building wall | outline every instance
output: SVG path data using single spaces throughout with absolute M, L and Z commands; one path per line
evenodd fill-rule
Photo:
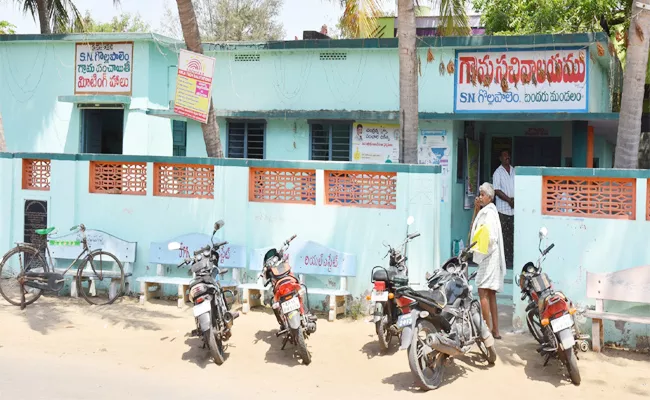
M 544 270 L 552 280 L 555 288 L 564 292 L 573 302 L 578 304 L 578 309 L 595 305 L 595 299 L 586 298 L 586 271 L 598 273 L 611 272 L 648 264 L 650 257 L 650 248 L 647 244 L 647 239 L 650 234 L 650 224 L 645 220 L 648 204 L 646 197 L 648 172 L 592 169 L 520 168 L 517 174 L 515 188 L 517 201 L 515 205 L 515 240 L 514 255 L 515 273 L 520 273 L 523 265 L 529 261 L 535 262 L 538 257 L 538 230 L 545 225 L 549 233 L 547 245 L 556 244 L 542 264 Z M 541 214 L 543 176 L 597 177 L 601 178 L 616 177 L 636 178 L 636 218 L 632 220 L 610 219 L 602 217 L 551 216 Z M 643 325 L 605 321 L 605 340 L 619 343 L 629 347 L 647 346 L 650 329 L 649 325 Z M 605 301 L 605 310 L 646 316 L 650 314 L 650 305 Z M 526 329 L 524 311 L 526 305 L 515 295 L 515 314 L 513 323 L 517 327 Z M 581 328 L 588 333 L 591 329 L 591 320 L 578 318 Z
M 64 234 L 70 226 L 82 223 L 89 229 L 101 230 L 125 240 L 138 242 L 133 282 L 139 276 L 156 274 L 155 264 L 147 269 L 150 243 L 164 241 L 186 233 L 197 232 L 210 233 L 215 220 L 223 219 L 226 223 L 221 238 L 234 244 L 246 246 L 248 250 L 280 244 L 294 233 L 306 240 L 312 240 L 341 252 L 355 254 L 357 258 L 357 277 L 348 281 L 348 288 L 357 297 L 370 286 L 370 271 L 376 265 L 386 265 L 384 241 L 396 246 L 405 238 L 407 216 L 414 215 L 415 221 L 409 232 L 419 231 L 422 235 L 410 244 L 408 250 L 410 276 L 413 282 L 423 283 L 425 274 L 439 264 L 440 254 L 438 232 L 442 230 L 440 219 L 440 202 L 431 200 L 439 195 L 439 169 L 428 166 L 409 166 L 394 164 L 371 166 L 357 164 L 200 159 L 181 157 L 151 157 L 41 154 L 36 156 L 52 158 L 50 191 L 22 190 L 22 159 L 4 152 L 0 156 L 0 182 L 6 190 L 0 192 L 0 214 L 4 228 L 0 232 L 0 254 L 4 254 L 16 240 L 22 240 L 24 228 L 23 208 L 25 199 L 48 200 L 48 224 L 57 227 L 60 234 Z M 383 209 L 324 204 L 325 169 L 361 171 L 397 172 L 396 205 L 394 209 Z M 316 169 L 316 205 L 249 201 L 249 166 L 267 168 Z M 155 184 L 153 162 L 215 165 L 214 199 L 178 198 L 152 195 Z M 126 162 L 147 161 L 147 192 L 145 196 L 89 193 L 90 159 Z M 174 271 L 174 276 L 184 276 L 185 271 Z M 326 285 L 327 278 L 322 277 L 320 284 Z

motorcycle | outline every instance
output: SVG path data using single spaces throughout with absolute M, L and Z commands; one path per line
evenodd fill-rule
M 239 317 L 239 312 L 229 310 L 231 303 L 226 300 L 226 293 L 230 293 L 230 298 L 234 299 L 235 293 L 228 289 L 224 290 L 217 279 L 217 275 L 222 276 L 229 271 L 218 267 L 219 257 L 218 250 L 229 242 L 223 241 L 215 244 L 213 240 L 215 234 L 225 223 L 221 220 L 215 223 L 210 245 L 204 247 L 194 252 L 192 257 L 188 257 L 177 268 L 190 264 L 194 276 L 189 285 L 189 298 L 193 305 L 193 313 L 197 328 L 191 332 L 191 337 L 200 336 L 204 343 L 203 348 L 208 347 L 216 365 L 222 365 L 225 360 L 223 343 L 228 341 L 232 334 L 231 330 L 235 319 Z M 181 250 L 181 244 L 177 242 L 168 243 L 168 250 Z
M 540 346 L 537 350 L 545 358 L 544 367 L 548 364 L 551 357 L 558 357 L 566 367 L 572 382 L 576 385 L 580 385 L 581 379 L 577 363 L 577 350 L 588 351 L 588 345 L 587 340 L 589 336 L 580 333 L 574 319 L 576 309 L 571 301 L 560 291 L 555 291 L 547 274 L 542 271 L 541 262 L 554 246 L 554 244 L 549 245 L 546 249 L 541 250 L 542 240 L 547 237 L 548 232 L 546 228 L 542 227 L 539 232 L 539 244 L 538 248 L 540 255 L 535 266 L 531 261 L 525 264 L 520 275 L 516 279 L 516 284 L 520 287 L 522 295 L 521 300 L 528 298 L 529 302 L 526 308 L 526 321 L 529 330 Z
M 373 316 L 373 320 L 378 337 L 381 350 L 386 351 L 389 347 L 391 341 L 394 336 L 399 336 L 401 330 L 397 328 L 397 319 L 401 312 L 403 298 L 395 298 L 396 288 L 408 285 L 408 269 L 406 264 L 407 258 L 405 255 L 407 242 L 421 235 L 418 233 L 408 234 L 408 227 L 413 223 L 414 219 L 411 215 L 407 220 L 407 237 L 401 245 L 402 251 L 387 244 L 383 243 L 389 249 L 385 257 L 390 255 L 389 262 L 389 269 L 379 266 L 374 267 L 371 273 L 371 282 L 373 285 L 372 293 L 365 298 L 370 301 L 375 303 Z
M 406 298 L 408 304 L 402 307 L 402 315 L 398 316 L 397 327 L 402 329 L 400 350 L 408 350 L 409 365 L 418 386 L 425 391 L 437 389 L 442 383 L 445 361 L 449 358 L 465 354 L 476 344 L 485 360 L 492 366 L 496 360 L 496 353 L 494 347 L 494 339 L 483 317 L 479 301 L 473 298 L 471 285 L 468 283 L 475 278 L 477 271 L 467 278 L 468 260 L 469 252 L 477 244 L 474 242 L 457 256 L 451 258 L 432 274 L 427 272 L 426 277 L 429 290 L 417 291 L 409 287 L 398 288 L 396 297 Z
M 303 300 L 307 295 L 307 287 L 298 280 L 293 274 L 285 253 L 296 236 L 294 235 L 285 241 L 279 250 L 271 249 L 265 254 L 263 269 L 261 275 L 265 280 L 264 287 L 272 283 L 273 295 L 272 308 L 280 327 L 275 337 L 285 335 L 282 346 L 282 351 L 289 342 L 293 343 L 297 348 L 304 365 L 309 365 L 311 361 L 311 355 L 306 345 L 306 339 L 316 331 L 316 316 L 311 314 L 309 304 L 305 308 Z

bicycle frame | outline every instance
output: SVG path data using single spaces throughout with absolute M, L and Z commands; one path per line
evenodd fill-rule
M 79 224 L 79 229 L 81 233 L 82 239 L 81 237 L 82 250 L 80 254 L 71 263 L 64 271 L 64 272 L 61 274 L 65 276 L 71 270 L 75 263 L 82 259 L 85 255 L 89 255 L 91 252 L 88 246 L 85 226 L 83 224 Z M 46 253 L 45 261 L 50 269 L 54 272 L 54 267 L 53 258 L 50 253 L 49 248 L 46 243 L 45 249 L 42 248 L 42 245 L 35 248 L 40 252 L 44 249 Z M 91 261 L 91 267 L 96 274 L 94 267 Z M 47 239 L 45 242 L 47 243 Z

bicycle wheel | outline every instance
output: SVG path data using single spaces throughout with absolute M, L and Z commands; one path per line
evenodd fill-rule
M 98 305 L 107 305 L 111 304 L 120 296 L 124 293 L 124 286 L 125 288 L 123 265 L 114 254 L 100 250 L 91 253 L 85 258 L 84 263 L 79 269 L 77 273 L 77 280 L 78 290 L 89 304 Z
M 16 246 L 5 254 L 0 265 L 0 293 L 4 299 L 14 306 L 21 306 L 21 286 L 19 279 L 24 276 L 25 272 L 30 272 L 41 273 L 48 272 L 48 266 L 43 257 L 36 248 L 29 246 Z M 35 302 L 42 294 L 42 290 L 25 286 L 24 285 L 25 305 L 29 305 Z

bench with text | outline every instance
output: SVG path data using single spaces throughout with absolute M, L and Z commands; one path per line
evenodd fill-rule
M 100 230 L 87 229 L 86 232 L 88 246 L 91 252 L 97 250 L 102 250 L 114 254 L 123 265 L 125 282 L 125 293 L 130 293 L 130 278 L 133 273 L 133 263 L 135 263 L 137 243 L 123 240 Z M 59 273 L 63 273 L 70 263 L 78 257 L 83 251 L 80 232 L 74 232 L 62 236 L 52 237 L 48 238 L 48 248 L 53 261 L 55 262 L 54 270 Z M 92 270 L 84 267 L 82 280 L 90 279 L 90 292 L 95 294 L 95 275 Z M 110 276 L 110 272 L 104 272 L 105 276 L 111 279 L 110 287 L 111 297 L 120 284 L 118 274 L 114 276 Z M 70 293 L 71 297 L 78 297 L 78 288 L 76 284 L 72 284 Z M 57 260 L 68 260 L 63 269 Z M 76 274 L 76 270 L 72 269 L 67 275 Z
M 312 241 L 302 241 L 298 239 L 289 246 L 287 253 L 288 259 L 294 274 L 299 276 L 301 283 L 305 283 L 305 276 L 327 276 L 339 278 L 338 287 L 324 288 L 307 288 L 307 294 L 324 295 L 329 297 L 328 320 L 333 321 L 337 315 L 345 313 L 345 302 L 350 293 L 347 289 L 347 277 L 356 277 L 356 255 L 345 253 L 337 251 Z M 261 305 L 261 298 L 266 290 L 270 290 L 270 287 L 264 288 L 262 278 L 258 278 L 257 283 L 248 283 L 238 286 L 242 290 L 243 312 L 248 312 L 252 306 Z M 273 247 L 251 250 L 249 269 L 258 273 L 262 270 L 264 254 Z
M 182 307 L 184 303 L 189 301 L 188 295 L 189 285 L 192 278 L 188 277 L 181 277 L 165 276 L 164 271 L 166 266 L 174 269 L 188 257 L 192 256 L 195 251 L 210 244 L 210 235 L 198 233 L 190 233 L 162 242 L 152 242 L 150 246 L 149 263 L 157 266 L 157 276 L 144 276 L 136 279 L 141 285 L 141 292 L 140 303 L 143 304 L 147 301 L 156 293 L 161 297 L 163 285 L 176 285 L 178 289 L 178 306 Z M 239 285 L 239 268 L 245 268 L 245 247 L 229 244 L 219 249 L 219 267 L 223 269 L 232 269 L 231 280 L 220 280 L 221 276 L 216 276 L 222 287 L 235 288 Z M 169 250 L 167 245 L 171 242 L 177 242 L 181 244 L 181 250 Z M 180 269 L 187 271 L 191 266 L 185 266 Z M 152 292 L 150 288 L 156 288 Z
M 596 299 L 595 311 L 588 310 L 584 315 L 592 319 L 592 346 L 594 351 L 600 352 L 604 344 L 604 333 L 603 320 L 620 321 L 641 324 L 650 324 L 650 317 L 644 316 L 635 316 L 627 314 L 609 312 L 605 311 L 604 300 L 613 301 L 650 304 L 650 266 L 641 266 L 610 273 L 593 273 L 587 272 L 587 298 Z

